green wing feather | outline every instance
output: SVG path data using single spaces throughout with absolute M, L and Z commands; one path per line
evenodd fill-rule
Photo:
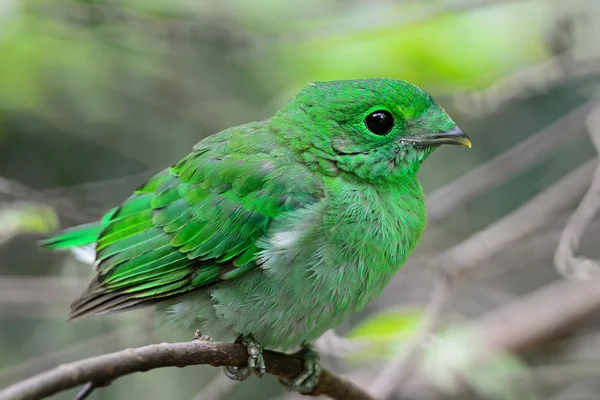
M 105 218 L 101 231 L 97 236 L 96 253 L 98 272 L 91 284 L 71 306 L 71 318 L 124 310 L 147 305 L 209 285 L 221 280 L 237 277 L 255 268 L 256 241 L 266 234 L 272 220 L 285 213 L 313 203 L 320 197 L 320 187 L 310 172 L 298 164 L 275 168 L 275 158 L 269 152 L 243 151 L 231 147 L 236 141 L 206 141 L 200 143 L 190 155 L 172 167 L 158 174 L 139 187 L 129 199 Z M 84 240 L 70 239 L 66 242 L 81 244 L 89 239 L 89 233 Z M 51 239 L 46 243 L 56 248 L 57 239 Z
M 118 208 L 114 208 L 107 213 L 101 221 L 83 225 L 64 230 L 59 235 L 40 241 L 40 245 L 52 249 L 59 250 L 88 245 L 94 243 L 95 243 L 103 229 L 108 223 L 113 214 L 118 210 Z

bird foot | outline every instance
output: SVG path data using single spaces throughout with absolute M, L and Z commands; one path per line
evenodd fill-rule
M 260 378 L 266 373 L 266 366 L 264 361 L 262 348 L 258 342 L 250 335 L 246 336 L 240 336 L 236 341 L 236 343 L 241 343 L 246 347 L 248 355 L 247 366 L 243 367 L 234 367 L 228 366 L 224 368 L 225 375 L 231 379 L 242 381 L 248 378 L 253 373 Z
M 319 380 L 321 373 L 320 356 L 316 348 L 311 343 L 304 343 L 299 353 L 302 355 L 303 361 L 303 370 L 299 375 L 292 379 L 284 378 L 279 378 L 279 381 L 290 390 L 301 393 L 309 393 L 313 391 Z
M 192 341 L 196 340 L 203 341 L 212 342 L 212 338 L 211 337 L 206 335 L 202 335 L 199 329 L 197 329 L 194 333 Z

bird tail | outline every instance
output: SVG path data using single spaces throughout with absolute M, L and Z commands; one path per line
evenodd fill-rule
M 63 250 L 72 249 L 78 247 L 87 246 L 95 243 L 104 228 L 108 223 L 110 219 L 117 209 L 115 208 L 106 214 L 101 221 L 97 221 L 92 223 L 77 226 L 58 232 L 58 234 L 52 237 L 40 241 L 39 244 L 43 247 L 55 250 Z
M 98 237 L 103 229 L 103 225 L 101 221 L 78 226 L 64 230 L 52 237 L 40 241 L 39 244 L 44 247 L 56 250 L 64 250 L 91 244 L 97 241 Z

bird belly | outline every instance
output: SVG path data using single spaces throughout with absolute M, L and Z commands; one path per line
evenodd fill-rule
M 404 196 L 399 199 L 374 197 L 351 203 L 346 214 L 325 202 L 287 218 L 282 224 L 275 225 L 271 235 L 262 244 L 263 249 L 258 257 L 258 268 L 242 276 L 216 284 L 206 291 L 191 294 L 182 300 L 182 304 L 174 306 L 187 311 L 180 315 L 194 322 L 194 327 L 217 340 L 228 340 L 239 335 L 251 335 L 265 347 L 284 350 L 294 348 L 306 341 L 311 341 L 342 322 L 352 313 L 361 310 L 369 300 L 379 294 L 401 266 L 414 247 L 424 226 L 424 208 L 416 205 Z
M 283 267 L 286 271 L 273 271 L 258 269 L 237 280 L 220 284 L 210 293 L 217 318 L 231 327 L 231 330 L 239 334 L 252 334 L 262 346 L 284 350 L 294 348 L 306 341 L 312 341 L 328 330 L 342 322 L 352 310 L 348 305 L 353 289 L 349 288 L 340 296 L 341 291 L 330 285 L 326 285 L 323 281 L 326 277 L 312 276 L 310 271 L 304 263 L 294 263 Z
M 348 299 L 341 300 L 338 291 L 331 288 L 325 291 L 317 291 L 311 284 L 301 288 L 296 285 L 299 281 L 294 278 L 296 268 L 292 266 L 288 274 L 289 280 L 282 280 L 263 270 L 258 269 L 238 279 L 217 284 L 210 291 L 199 291 L 180 298 L 177 303 L 168 307 L 166 311 L 172 321 L 191 330 L 196 329 L 218 341 L 233 341 L 240 335 L 252 335 L 263 347 L 282 350 L 293 350 L 306 341 L 313 341 L 329 329 L 343 322 L 352 310 L 344 306 Z

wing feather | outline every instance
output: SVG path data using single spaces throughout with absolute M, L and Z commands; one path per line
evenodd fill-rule
M 301 165 L 292 163 L 276 168 L 278 158 L 264 149 L 231 149 L 229 142 L 208 140 L 205 145 L 199 144 L 191 154 L 177 164 L 153 177 L 137 189 L 132 196 L 107 218 L 107 222 L 97 241 L 98 274 L 81 296 L 72 304 L 71 318 L 125 310 L 140 307 L 210 285 L 223 279 L 234 279 L 256 268 L 257 241 L 267 234 L 271 222 L 286 213 L 311 204 L 322 196 L 321 182 Z M 282 178 L 282 169 L 289 174 L 289 179 Z

